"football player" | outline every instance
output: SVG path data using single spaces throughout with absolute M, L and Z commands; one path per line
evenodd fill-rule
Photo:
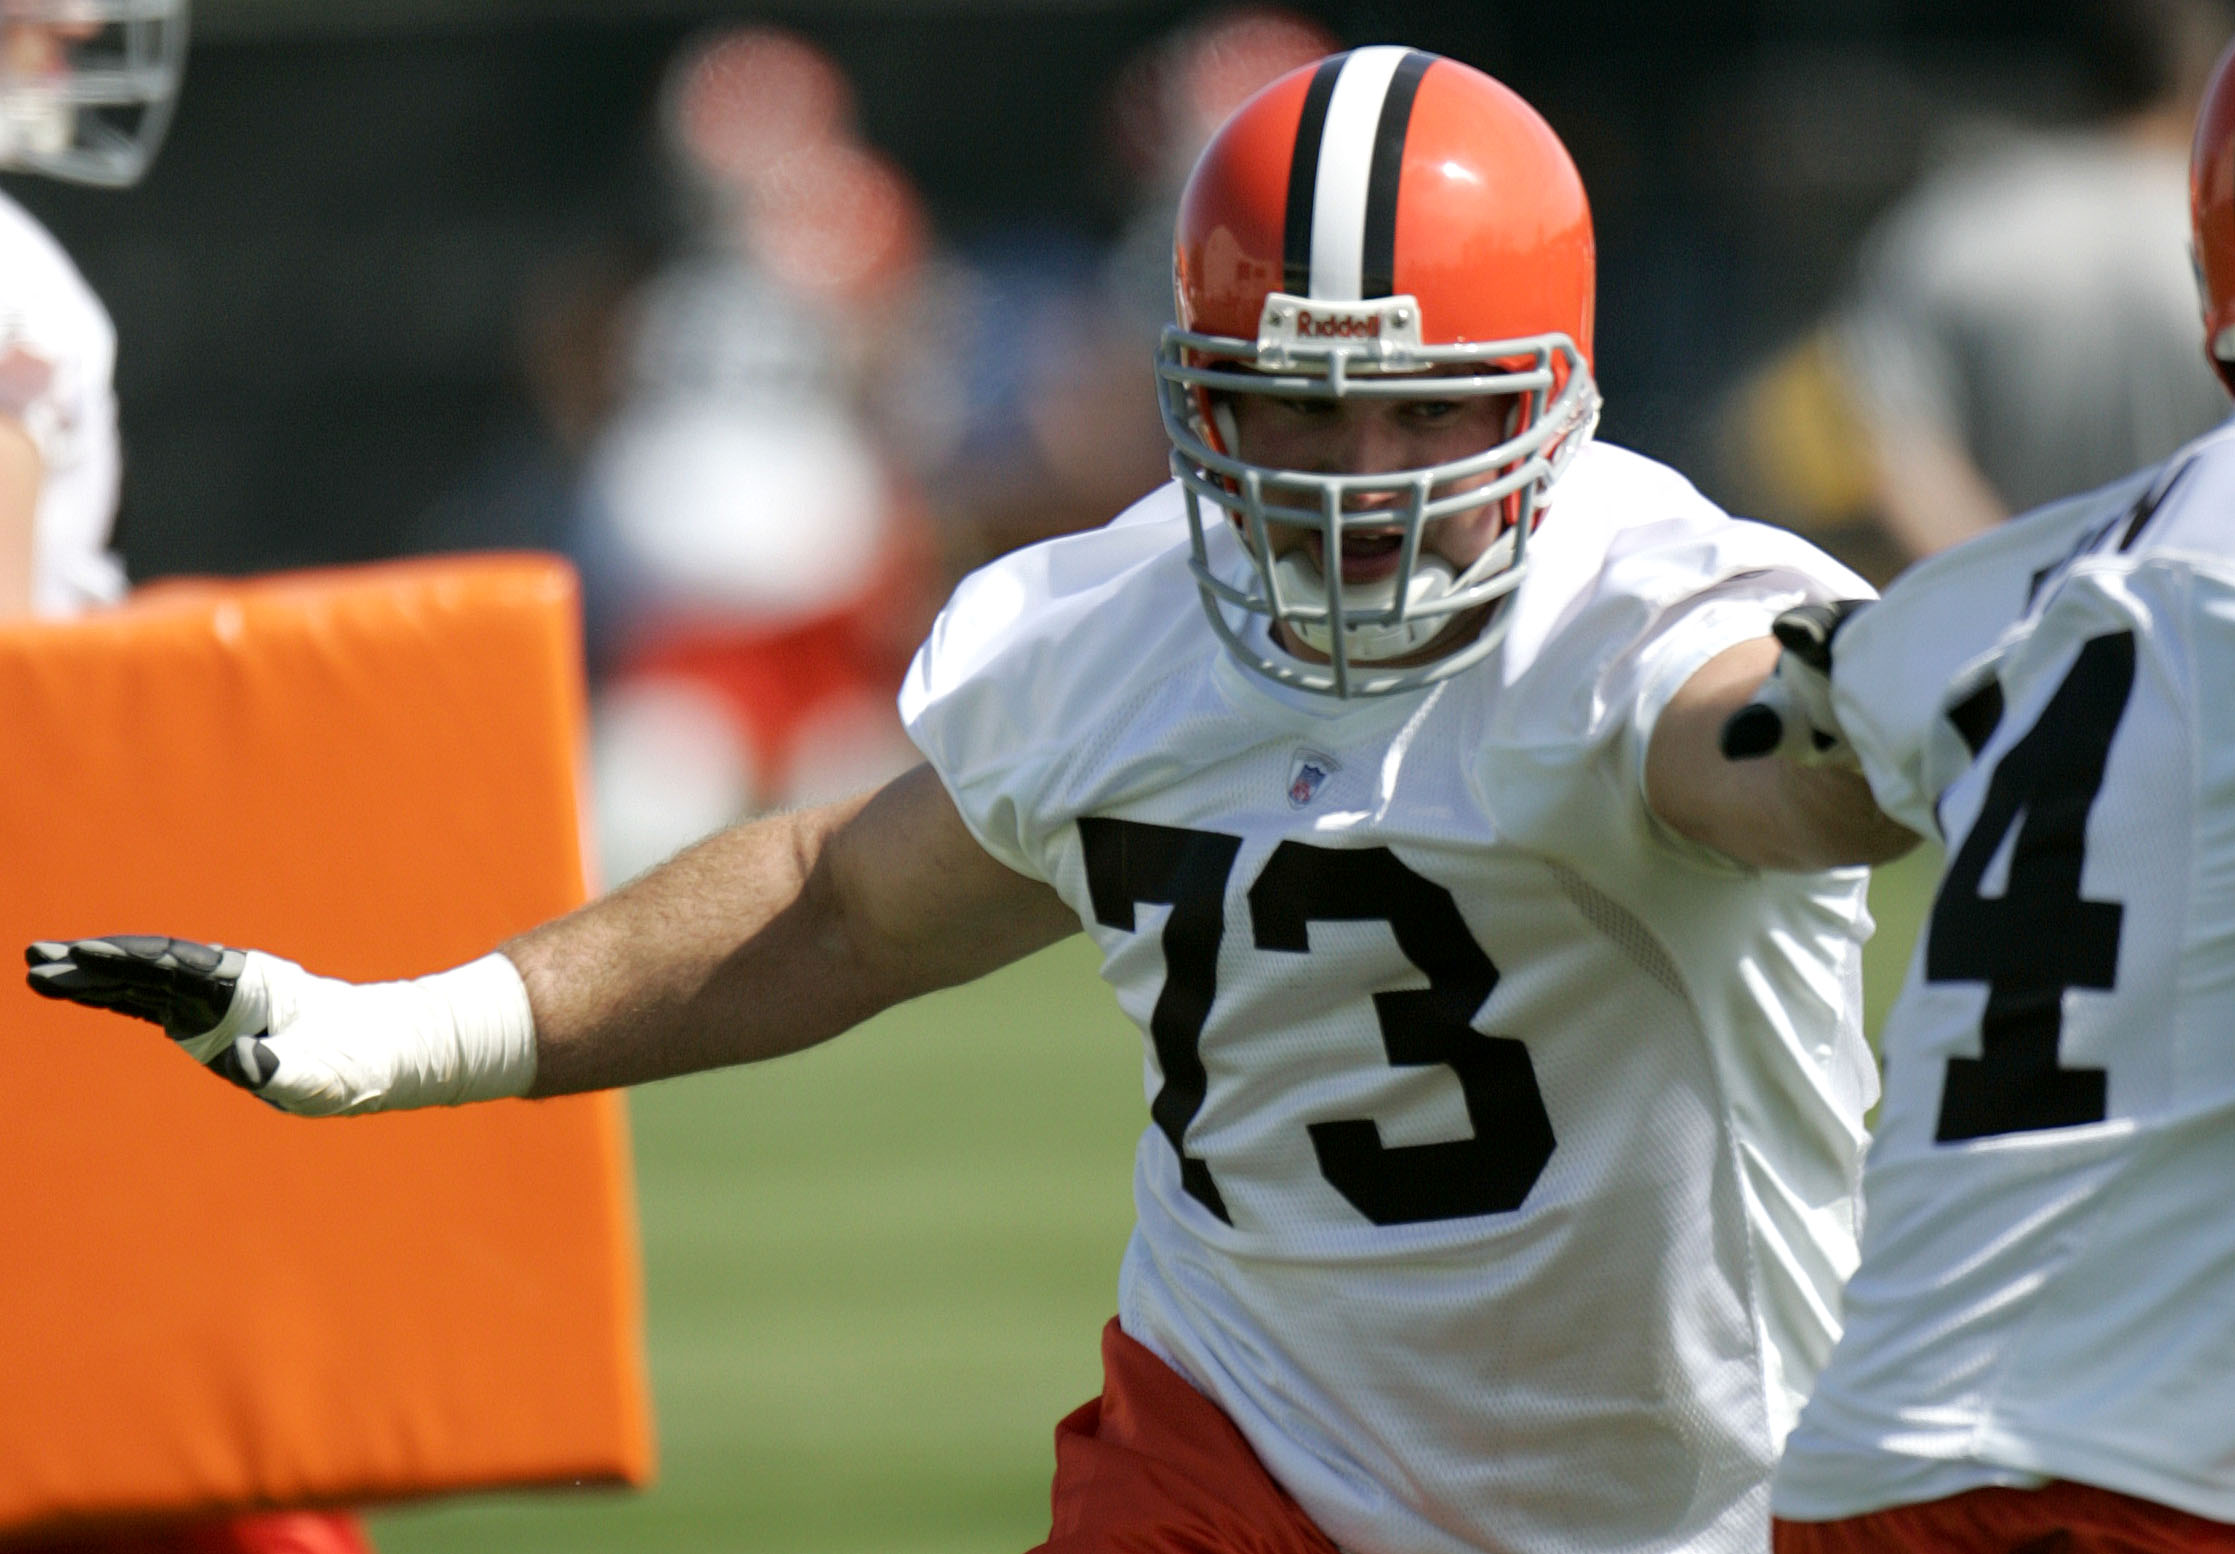
M 117 339 L 104 307 L 51 234 L 15 201 L 0 193 L 0 617 L 65 616 L 122 598 L 126 576 L 109 546 L 121 466 L 112 375 Z M 125 188 L 143 177 L 167 129 L 183 66 L 187 25 L 185 0 L 0 0 L 0 167 L 104 187 Z M 318 1511 L 137 1525 L 129 1533 L 92 1533 L 8 1546 L 12 1554 L 364 1554 L 370 1546 L 354 1517 Z
M 1183 198 L 1174 254 L 1178 318 L 1156 365 L 1177 478 L 1104 527 L 1017 551 L 964 581 L 914 663 L 901 708 L 927 762 L 873 795 L 740 827 L 466 967 L 409 982 L 349 986 L 266 954 L 142 936 L 35 945 L 36 989 L 158 1022 L 196 1059 L 288 1111 L 334 1113 L 580 1091 L 769 1057 L 823 1041 L 899 1000 L 984 973 L 1084 927 L 1146 1041 L 1149 1113 L 1102 1394 L 1059 1425 L 1051 1550 L 1758 1550 L 1776 1450 L 1835 1335 L 1835 1290 L 1855 1255 L 1854 1189 L 1874 1074 L 1857 1015 L 1862 864 L 1910 845 L 1840 766 L 1723 762 L 1717 737 L 1777 659 L 1768 626 L 1789 605 L 1852 595 L 1859 581 L 1791 534 L 1729 519 L 1671 470 L 1593 439 L 1593 241 L 1582 185 L 1554 132 L 1510 90 L 1458 61 L 1373 46 L 1290 72 L 1237 109 L 1203 153 Z
M 1845 1332 L 1789 1444 L 1773 1490 L 1780 1554 L 2235 1551 L 2235 1237 L 2224 1208 L 2235 1152 L 2235 430 L 2223 429 L 2109 487 L 2046 507 L 1913 568 L 1875 606 L 1787 620 L 1772 713 L 1749 719 L 1810 759 L 1856 759 L 1888 815 L 1944 840 L 1949 855 L 1903 991 L 1882 1030 L 1887 1092 L 1864 1175 L 1868 1231 L 1844 1301 Z M 2235 390 L 2235 54 L 2217 70 L 2192 146 L 2191 207 L 2210 359 Z
M 0 615 L 63 615 L 122 596 L 124 572 L 108 546 L 120 471 L 111 376 L 117 342 L 106 311 L 53 237 L 15 201 L 0 194 Z M 144 174 L 167 128 L 184 58 L 184 0 L 8 0 L 0 9 L 0 167 L 108 187 L 130 186 Z

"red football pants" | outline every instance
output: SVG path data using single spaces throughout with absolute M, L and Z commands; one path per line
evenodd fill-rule
M 1056 1426 L 1056 1470 L 1052 1493 L 1053 1523 L 1049 1539 L 1032 1554 L 1338 1554 L 1336 1547 L 1272 1478 L 1227 1416 L 1146 1348 L 1126 1335 L 1113 1318 L 1102 1335 L 1105 1386 L 1101 1397 L 1077 1409 Z
M 0 1542 L 3 1554 L 373 1554 L 373 1547 L 355 1516 L 345 1512 L 280 1512 L 185 1522 L 157 1522 L 134 1528 L 49 1538 L 24 1543 Z
M 2036 1490 L 1988 1487 L 1929 1502 L 1894 1507 L 1851 1518 L 1821 1523 L 1777 1521 L 1774 1526 L 1774 1554 L 2235 1554 L 2235 1527 L 2109 1490 L 2058 1479 Z

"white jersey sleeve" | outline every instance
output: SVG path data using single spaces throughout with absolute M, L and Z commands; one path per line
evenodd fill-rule
M 35 518 L 32 587 L 34 611 L 44 615 L 64 615 L 122 597 L 125 573 L 109 546 L 119 487 L 120 459 L 112 378 L 116 346 L 114 329 L 104 308 L 51 235 L 14 201 L 0 194 L 0 413 L 21 422 L 39 450 L 44 470 Z
M 1869 1218 L 1860 1269 L 1845 1293 L 1846 1332 L 1788 1448 L 1775 1491 L 1780 1514 L 1820 1521 L 1988 1486 L 2067 1477 L 2227 1522 L 2235 1514 L 2235 1222 L 2224 1210 L 2235 1167 L 2235 515 L 2235 439 L 2221 433 L 2120 487 L 2039 515 L 2025 533 L 1897 585 L 1836 658 L 1842 701 L 1867 713 L 1851 730 L 1887 806 L 1943 833 L 1950 855 L 1903 991 L 1882 1032 L 1888 1090 L 1865 1176 Z M 1892 689 L 1936 638 L 1958 670 L 1936 696 Z M 1976 652 L 1988 600 L 2002 600 L 2003 630 Z
M 1050 834 L 1070 818 L 1040 800 L 1046 777 L 1076 758 L 1105 753 L 1079 747 L 1080 732 L 1106 725 L 1138 691 L 1139 669 L 1191 649 L 1198 618 L 1188 613 L 1163 621 L 1143 617 L 1134 604 L 1145 580 L 1174 571 L 1177 513 L 1168 489 L 1146 498 L 1105 528 L 1025 548 L 967 577 L 938 616 L 901 692 L 900 706 L 909 731 L 950 790 L 966 823 L 991 855 L 1018 871 L 1044 879 Z
M 1564 480 L 1547 526 L 1555 541 L 1532 550 L 1532 576 L 1516 599 L 1516 616 L 1495 665 L 1502 684 L 1487 730 L 1503 761 L 1527 763 L 1539 779 L 1492 796 L 1511 826 L 1567 851 L 1585 851 L 1607 833 L 1604 787 L 1572 780 L 1577 761 L 1599 762 L 1624 785 L 1624 809 L 1641 811 L 1645 754 L 1662 708 L 1693 673 L 1726 649 L 1767 634 L 1778 613 L 1799 603 L 1872 596 L 1869 584 L 1789 531 L 1729 518 L 1671 469 L 1617 450 L 1600 449 Z M 1707 852 L 1653 824 L 1661 841 L 1706 862 Z
M 1103 952 L 1105 978 L 1142 1032 L 1149 1119 L 1135 1163 L 1138 1218 L 1117 1293 L 1122 1325 L 1216 1402 L 1321 1528 L 1359 1554 L 1760 1549 L 1776 1445 L 1834 1337 L 1836 1289 L 1852 1265 L 1862 1120 L 1875 1084 L 1859 1022 L 1860 873 L 1767 876 L 1675 839 L 1645 806 L 1642 755 L 1660 707 L 1690 672 L 1800 599 L 1854 595 L 1863 585 L 1797 539 L 1727 518 L 1670 471 L 1602 444 L 1562 477 L 1498 650 L 1438 686 L 1351 703 L 1288 689 L 1242 668 L 1203 615 L 1179 493 L 1167 487 L 1111 526 L 1008 556 L 964 583 L 920 654 L 901 697 L 906 723 L 988 851 L 1060 892 Z M 1211 533 L 1204 562 L 1219 571 L 1243 564 L 1229 535 Z

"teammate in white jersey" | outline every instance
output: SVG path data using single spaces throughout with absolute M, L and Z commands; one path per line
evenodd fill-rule
M 58 242 L 14 200 L 0 194 L 0 615 L 66 615 L 122 597 L 125 575 L 109 544 L 121 473 L 112 375 L 117 341 L 108 315 Z M 117 188 L 136 182 L 152 159 L 167 127 L 184 57 L 184 0 L 11 0 L 0 20 L 0 167 Z
M 2043 509 L 1917 566 L 1837 632 L 1825 733 L 1841 730 L 1888 815 L 1945 841 L 1949 857 L 1904 990 L 1882 1030 L 1887 1090 L 1865 1177 L 1868 1231 L 1844 1304 L 1846 1330 L 1789 1444 L 1773 1490 L 1780 1554 L 2235 1551 L 2235 1226 L 2225 1208 L 2235 1169 L 2235 429 L 2222 429 L 2118 484 Z M 2200 123 L 2192 166 L 2194 238 L 2205 283 L 2209 353 L 2235 384 L 2235 56 L 2222 63 Z
M 1907 846 L 1852 771 L 1721 760 L 1717 735 L 1777 659 L 1767 626 L 1788 605 L 1854 594 L 1859 581 L 1792 535 L 1728 518 L 1670 470 L 1592 440 L 1592 238 L 1582 188 L 1558 139 L 1520 99 L 1470 67 L 1400 48 L 1361 48 L 1284 77 L 1239 109 L 1205 151 L 1182 202 L 1175 257 L 1179 317 L 1158 362 L 1177 480 L 1101 530 L 1032 546 L 966 580 L 938 622 L 901 697 L 927 764 L 871 797 L 734 829 L 581 912 L 442 976 L 357 988 L 266 956 L 154 938 L 34 946 L 37 990 L 158 1020 L 196 1057 L 280 1107 L 317 1114 L 582 1090 L 770 1056 L 821 1041 L 900 999 L 977 975 L 1085 926 L 1145 1039 L 1149 1116 L 1103 1394 L 1060 1425 L 1052 1550 L 1754 1551 L 1767 1539 L 1770 1465 L 1835 1331 L 1834 1295 L 1854 1256 L 1856 1170 L 1874 1077 L 1858 1024 L 1861 864 Z
M 122 597 L 125 576 L 109 545 L 120 471 L 115 402 L 110 382 L 116 341 L 107 313 L 53 237 L 15 201 L 0 194 L 0 615 L 66 615 Z

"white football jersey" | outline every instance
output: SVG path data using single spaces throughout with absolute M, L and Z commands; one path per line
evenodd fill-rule
M 35 521 L 32 585 L 35 612 L 62 616 L 122 597 L 126 585 L 122 567 L 108 546 L 118 496 L 120 460 L 112 378 L 116 346 L 115 331 L 102 304 L 46 229 L 13 200 L 0 193 L 0 414 L 20 420 L 43 456 L 44 472 Z
M 1836 646 L 1836 704 L 1882 805 L 1913 828 L 1945 838 L 1949 859 L 1904 989 L 1882 1032 L 1887 1094 L 1867 1163 L 1864 1259 L 1845 1296 L 1846 1332 L 1792 1440 L 1774 1492 L 1780 1515 L 1820 1521 L 1988 1486 L 2070 1478 L 2235 1522 L 2235 1116 L 2235 432 L 2220 431 L 2119 485 L 2039 511 L 1914 569 L 1841 633 Z
M 1360 1554 L 1762 1549 L 1775 1450 L 1835 1335 L 1835 1294 L 1854 1257 L 1854 1187 L 1875 1075 L 1858 1024 L 1862 874 L 1762 874 L 1679 839 L 1647 812 L 1641 767 L 1656 714 L 1695 669 L 1799 600 L 1857 593 L 1865 585 L 1790 534 L 1728 518 L 1667 468 L 1598 444 L 1561 479 L 1496 653 L 1435 687 L 1351 703 L 1277 686 L 1238 665 L 1200 607 L 1178 488 L 1159 490 L 1108 527 L 1013 553 L 965 581 L 935 626 L 901 696 L 905 720 L 989 853 L 1061 892 L 1104 952 L 1104 975 L 1144 1033 L 1150 1118 L 1136 1160 L 1137 1225 L 1120 1274 L 1121 1325 L 1219 1405 L 1322 1529 Z M 1240 551 L 1221 530 L 1208 560 L 1238 581 Z

